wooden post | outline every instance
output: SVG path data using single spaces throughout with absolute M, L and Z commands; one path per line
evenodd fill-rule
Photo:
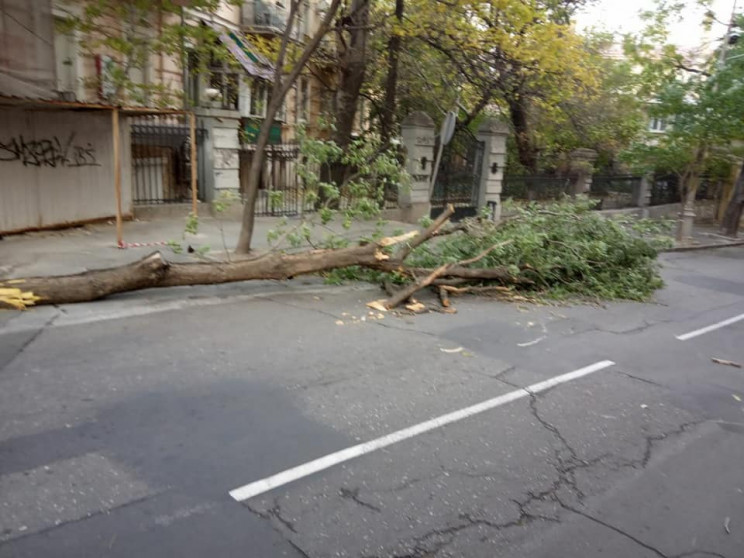
M 192 204 L 192 212 L 195 217 L 197 214 L 197 203 L 198 199 L 197 180 L 197 165 L 196 132 L 196 117 L 194 112 L 189 113 L 190 135 L 190 145 L 191 151 L 190 155 L 191 163 L 191 182 Z
M 122 201 L 121 188 L 121 156 L 119 116 L 119 108 L 114 108 L 112 112 L 113 157 L 114 167 L 114 179 L 116 202 L 116 222 L 117 244 L 120 248 L 123 247 Z

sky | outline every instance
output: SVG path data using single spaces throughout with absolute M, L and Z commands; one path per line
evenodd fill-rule
M 640 31 L 644 24 L 638 15 L 640 11 L 652 9 L 654 3 L 650 0 L 597 0 L 590 8 L 584 10 L 575 17 L 577 28 L 581 30 L 592 27 L 608 31 L 623 33 Z M 671 42 L 683 48 L 693 48 L 706 44 L 711 48 L 715 48 L 715 43 L 723 37 L 726 31 L 726 25 L 722 23 L 714 23 L 710 32 L 705 33 L 702 26 L 703 10 L 696 6 L 695 0 L 687 0 L 687 5 L 681 16 L 682 21 L 674 25 L 671 30 Z M 718 21 L 727 23 L 730 19 L 735 0 L 713 0 L 712 7 Z M 738 0 L 737 11 L 741 12 L 744 7 L 744 0 Z

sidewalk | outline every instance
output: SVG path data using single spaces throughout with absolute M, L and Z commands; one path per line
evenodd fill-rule
M 744 244 L 744 238 L 731 238 L 720 234 L 720 227 L 716 224 L 695 224 L 691 241 L 682 243 L 676 242 L 674 247 L 665 251 L 680 251 L 734 246 Z
M 127 245 L 145 244 L 121 249 L 116 246 L 116 231 L 113 223 L 83 226 L 55 231 L 48 231 L 6 236 L 0 242 L 0 278 L 73 274 L 92 269 L 101 269 L 130 263 L 154 251 L 161 251 L 168 261 L 189 262 L 209 260 L 226 260 L 228 255 L 224 249 L 221 228 L 224 233 L 224 241 L 230 254 L 234 249 L 240 229 L 240 221 L 235 218 L 218 220 L 211 217 L 200 218 L 197 235 L 185 234 L 186 215 L 179 217 L 158 217 L 124 223 L 124 240 Z M 717 225 L 695 225 L 692 242 L 676 246 L 668 251 L 680 251 L 736 245 L 737 241 L 720 235 Z M 327 227 L 317 226 L 313 229 L 311 241 L 318 246 L 330 235 L 334 234 L 355 240 L 374 233 L 376 221 L 363 222 L 354 222 L 349 230 L 343 229 L 340 222 L 333 222 Z M 268 249 L 267 232 L 280 224 L 281 219 L 276 217 L 257 217 L 253 240 L 254 249 L 260 252 Z M 383 230 L 389 235 L 400 229 L 406 231 L 414 229 L 414 225 L 389 220 Z M 163 244 L 170 241 L 180 242 L 184 249 L 184 253 L 176 254 L 171 247 Z M 186 252 L 190 245 L 195 250 L 205 247 L 209 248 L 204 257 Z M 300 223 L 299 218 L 288 218 L 288 230 Z M 737 243 L 744 243 L 744 239 L 739 239 Z M 285 242 L 284 249 L 289 249 Z
M 112 267 L 132 262 L 154 251 L 161 251 L 168 261 L 181 262 L 227 259 L 220 228 L 224 231 L 224 242 L 230 253 L 234 250 L 240 229 L 240 222 L 236 219 L 224 219 L 220 221 L 211 217 L 200 218 L 197 235 L 185 234 L 186 215 L 182 217 L 159 217 L 148 220 L 137 220 L 124 223 L 124 242 L 128 245 L 140 243 L 147 245 L 121 249 L 116 246 L 116 230 L 113 223 L 92 225 L 54 231 L 46 231 L 6 236 L 0 242 L 0 278 L 57 275 L 79 273 L 87 270 Z M 313 230 L 311 239 L 314 244 L 319 244 L 330 235 L 336 234 L 352 240 L 373 234 L 376 220 L 363 222 L 354 222 L 349 230 L 343 229 L 340 222 L 334 222 L 325 227 L 318 225 Z M 253 248 L 260 252 L 268 249 L 267 232 L 280 224 L 281 219 L 276 217 L 257 217 L 253 238 Z M 412 230 L 416 225 L 388 221 L 384 228 L 385 234 L 390 234 L 397 229 Z M 177 255 L 171 247 L 162 244 L 171 241 L 179 242 L 185 249 L 183 253 Z M 189 245 L 195 250 L 209 246 L 204 258 L 185 252 Z M 288 218 L 288 230 L 301 222 L 296 218 Z M 290 249 L 286 242 L 282 248 Z

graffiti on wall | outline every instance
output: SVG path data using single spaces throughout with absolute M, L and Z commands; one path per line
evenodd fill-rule
M 45 167 L 75 167 L 100 166 L 96 158 L 95 147 L 89 142 L 82 145 L 75 142 L 75 132 L 71 132 L 65 140 L 60 140 L 56 135 L 46 139 L 27 140 L 20 134 L 5 141 L 0 140 L 0 162 L 20 161 L 24 166 Z

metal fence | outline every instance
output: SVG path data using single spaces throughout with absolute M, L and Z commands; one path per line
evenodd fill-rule
M 134 204 L 161 204 L 187 202 L 192 200 L 191 187 L 191 141 L 187 115 L 144 115 L 130 118 L 133 199 Z M 204 140 L 206 133 L 205 129 L 197 128 L 196 132 L 197 152 L 197 176 L 198 200 L 204 201 L 206 170 L 204 164 Z
M 649 204 L 653 206 L 677 203 L 681 202 L 681 197 L 679 185 L 679 175 L 662 175 L 654 176 L 651 186 L 651 192 Z
M 276 144 L 266 146 L 265 157 L 256 201 L 255 214 L 259 216 L 293 216 L 315 211 L 321 202 L 308 199 L 309 189 L 303 184 L 298 172 L 301 154 L 298 144 Z M 345 209 L 351 207 L 362 198 L 369 199 L 377 199 L 374 192 L 361 193 L 347 187 L 342 188 L 337 199 L 331 202 L 331 206 L 337 209 Z M 243 197 L 247 190 L 248 173 L 255 153 L 255 145 L 248 144 L 241 147 L 240 156 L 240 193 Z M 398 206 L 398 184 L 385 183 L 381 201 L 382 208 L 393 208 Z M 316 174 L 321 174 L 321 169 L 303 164 Z M 313 196 L 317 201 L 319 196 Z
M 600 200 L 597 209 L 613 209 L 633 207 L 637 202 L 637 195 L 640 189 L 643 176 L 635 175 L 623 174 L 625 175 L 596 175 L 592 176 L 590 190 L 590 197 Z
M 560 199 L 568 192 L 570 181 L 568 177 L 553 175 L 505 175 L 503 181 L 502 198 L 511 198 L 516 200 L 539 201 L 548 201 Z
M 299 146 L 295 144 L 266 145 L 264 166 L 260 179 L 255 211 L 255 215 L 272 216 L 288 216 L 297 215 L 313 209 L 312 204 L 307 203 L 297 170 L 298 161 L 300 154 Z M 255 152 L 255 146 L 249 144 L 242 147 L 240 153 L 240 192 L 243 196 L 246 192 L 248 174 Z

